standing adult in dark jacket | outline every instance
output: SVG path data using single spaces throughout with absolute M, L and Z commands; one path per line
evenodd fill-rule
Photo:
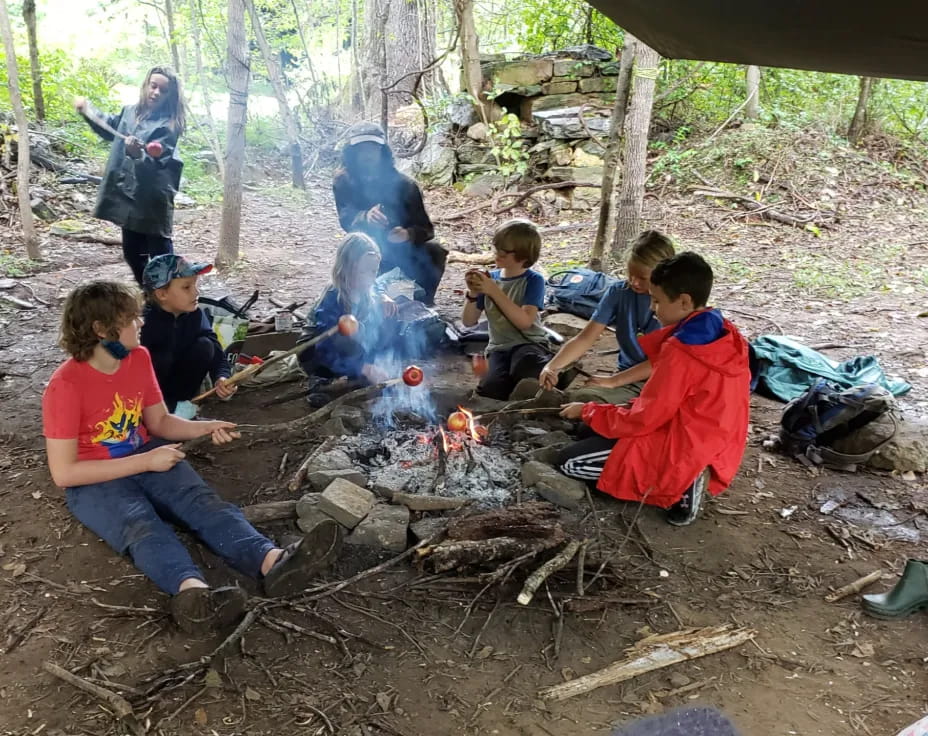
M 434 239 L 434 229 L 425 209 L 421 192 L 416 182 L 396 169 L 392 152 L 379 125 L 368 123 L 357 123 L 348 130 L 342 154 L 343 164 L 334 177 L 333 188 L 339 221 L 346 232 L 364 232 L 378 244 L 382 254 L 380 274 L 399 267 L 405 275 L 418 283 L 425 292 L 425 302 L 431 305 L 446 265 L 447 251 Z
M 142 272 L 149 259 L 158 255 L 174 253 L 172 241 L 174 198 L 179 188 L 183 164 L 177 153 L 177 143 L 185 128 L 185 117 L 180 82 L 173 70 L 158 65 L 149 71 L 141 87 L 139 103 L 123 107 L 119 115 L 106 115 L 95 109 L 82 96 L 75 99 L 75 108 L 83 115 L 93 130 L 112 145 L 99 191 L 94 216 L 114 223 L 122 228 L 123 254 L 138 283 L 142 285 Z M 124 137 L 117 136 L 97 123 L 95 119 L 104 122 Z

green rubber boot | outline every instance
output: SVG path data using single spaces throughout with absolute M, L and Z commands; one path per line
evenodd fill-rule
M 864 595 L 862 605 L 864 612 L 874 617 L 887 620 L 903 618 L 924 608 L 928 607 L 928 562 L 909 559 L 903 574 L 893 589 L 887 593 Z

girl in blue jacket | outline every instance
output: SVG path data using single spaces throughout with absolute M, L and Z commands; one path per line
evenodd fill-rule
M 396 330 L 392 323 L 396 312 L 396 304 L 389 298 L 373 291 L 381 260 L 380 249 L 370 237 L 361 233 L 351 233 L 344 238 L 338 248 L 332 274 L 332 281 L 317 301 L 308 324 L 299 341 L 303 342 L 336 325 L 340 317 L 346 314 L 353 314 L 360 323 L 359 331 L 351 337 L 336 334 L 299 355 L 301 366 L 308 375 L 323 378 L 346 377 L 350 379 L 364 379 L 373 384 L 387 379 L 386 371 L 376 364 L 393 351 Z

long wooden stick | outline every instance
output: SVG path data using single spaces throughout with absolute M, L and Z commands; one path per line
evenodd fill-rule
M 640 675 L 690 660 L 717 653 L 740 645 L 752 639 L 756 634 L 755 630 L 723 626 L 701 629 L 688 629 L 664 635 L 650 636 L 640 641 L 629 651 L 630 657 L 616 662 L 598 671 L 562 684 L 539 690 L 539 698 L 558 701 L 586 693 L 598 688 L 631 679 Z
M 543 413 L 560 412 L 563 408 L 559 406 L 557 407 L 538 407 L 518 409 L 506 409 L 488 412 L 472 417 L 474 421 L 487 417 L 512 414 L 530 414 Z
M 112 691 L 89 682 L 65 669 L 51 662 L 45 661 L 42 666 L 45 671 L 75 687 L 102 700 L 111 706 L 118 717 L 122 719 L 135 716 L 133 708 L 123 697 Z
M 527 579 L 522 590 L 518 596 L 517 603 L 528 606 L 539 586 L 551 575 L 566 566 L 578 551 L 583 543 L 575 539 L 567 544 L 562 551 L 535 570 Z
M 853 594 L 858 593 L 871 584 L 880 580 L 882 576 L 882 571 L 876 570 L 826 595 L 824 598 L 825 602 L 833 603 L 846 597 Z
M 301 343 L 286 351 L 270 358 L 259 364 L 254 364 L 235 374 L 225 381 L 225 386 L 234 386 L 259 374 L 272 365 L 292 356 L 301 354 L 305 350 L 334 335 L 340 327 L 335 325 L 306 342 Z M 216 386 L 190 400 L 194 403 L 197 403 L 216 393 L 218 386 Z

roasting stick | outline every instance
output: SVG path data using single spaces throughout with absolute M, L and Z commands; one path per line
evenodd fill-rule
M 358 321 L 351 315 L 342 315 L 337 324 L 321 333 L 307 342 L 299 344 L 283 353 L 270 358 L 262 363 L 251 365 L 227 379 L 225 383 L 226 386 L 234 386 L 261 373 L 270 366 L 292 356 L 300 354 L 309 348 L 332 336 L 337 332 L 343 335 L 349 336 L 355 334 L 359 326 Z M 216 393 L 218 386 L 215 386 L 209 390 L 195 397 L 190 401 L 197 403 Z

